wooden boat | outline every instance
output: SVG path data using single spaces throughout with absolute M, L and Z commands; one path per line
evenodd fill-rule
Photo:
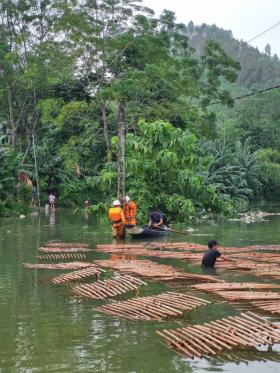
M 137 226 L 130 228 L 126 228 L 127 233 L 131 235 L 132 237 L 137 238 L 146 238 L 159 237 L 166 236 L 170 234 L 170 231 L 166 229 L 165 225 L 161 228 L 160 229 L 147 226 L 146 224 L 145 226 L 141 227 L 137 227 Z

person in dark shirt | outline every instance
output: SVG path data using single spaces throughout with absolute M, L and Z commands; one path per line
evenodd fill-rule
M 204 253 L 202 261 L 202 266 L 205 268 L 213 268 L 215 265 L 217 258 L 221 256 L 221 254 L 218 250 L 218 245 L 217 241 L 213 240 L 210 240 L 208 243 L 208 250 Z
M 158 227 L 162 225 L 163 223 L 163 216 L 160 212 L 157 207 L 154 207 L 151 212 L 150 214 L 150 218 L 148 226 L 149 225 L 151 227 Z

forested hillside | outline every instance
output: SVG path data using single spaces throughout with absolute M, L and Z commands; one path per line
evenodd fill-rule
M 277 57 L 261 54 L 255 49 L 232 38 L 231 34 L 215 27 L 177 24 L 174 13 L 166 11 L 157 19 L 152 10 L 141 7 L 140 1 L 130 0 L 69 1 L 49 0 L 41 1 L 3 0 L 0 5 L 0 132 L 2 130 L 0 160 L 0 216 L 25 209 L 30 203 L 31 191 L 26 182 L 29 178 L 39 188 L 41 204 L 45 203 L 50 192 L 56 193 L 59 206 L 82 207 L 84 199 L 90 201 L 92 211 L 104 212 L 118 192 L 120 184 L 139 205 L 140 216 L 145 217 L 151 206 L 156 204 L 174 220 L 187 220 L 203 208 L 216 213 L 233 214 L 239 206 L 254 198 L 278 198 L 280 189 L 280 155 L 279 151 L 280 91 L 276 90 L 235 102 L 231 98 L 254 87 L 274 85 L 278 80 L 272 76 L 279 74 L 280 65 Z M 120 144 L 124 130 L 126 134 L 125 151 L 125 166 Z M 214 101 L 221 101 L 221 105 L 207 106 Z
M 205 42 L 207 39 L 211 39 L 219 43 L 225 51 L 227 53 L 232 57 L 240 61 L 241 69 L 238 75 L 237 83 L 242 86 L 249 88 L 266 85 L 276 84 L 280 83 L 280 62 L 279 58 L 276 54 L 272 55 L 271 48 L 269 44 L 266 45 L 265 51 L 262 54 L 257 48 L 253 47 L 244 41 L 240 41 L 234 38 L 231 31 L 220 28 L 214 25 L 209 26 L 205 24 L 196 27 L 191 21 L 187 27 L 189 37 L 191 44 L 199 54 L 203 53 Z

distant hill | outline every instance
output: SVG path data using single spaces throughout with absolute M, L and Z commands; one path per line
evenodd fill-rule
M 233 36 L 231 31 L 220 28 L 215 25 L 210 26 L 205 24 L 196 27 L 191 21 L 187 26 L 188 33 L 190 40 L 192 46 L 196 49 L 197 53 L 201 54 L 206 40 L 211 39 L 218 42 L 228 54 L 240 61 L 241 69 L 238 79 L 238 84 L 250 89 L 255 86 L 265 86 L 274 85 L 280 82 L 280 61 L 277 55 L 271 56 L 269 43 L 265 49 L 265 53 L 261 53 L 257 48 L 251 46 L 246 42 L 237 40 Z

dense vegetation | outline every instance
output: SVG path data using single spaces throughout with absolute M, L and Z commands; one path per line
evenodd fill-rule
M 214 27 L 177 24 L 174 13 L 166 11 L 157 19 L 152 10 L 142 7 L 138 0 L 82 0 L 78 1 L 42 0 L 1 0 L 0 7 L 0 129 L 3 134 L 0 147 L 0 216 L 14 209 L 18 211 L 27 206 L 28 187 L 17 175 L 26 174 L 35 186 L 38 181 L 41 203 L 47 202 L 47 195 L 51 190 L 57 194 L 59 205 L 67 207 L 82 206 L 84 200 L 89 199 L 92 211 L 104 211 L 120 190 L 120 183 L 140 207 L 140 215 L 144 216 L 152 205 L 156 204 L 173 219 L 186 220 L 202 209 L 218 213 L 233 214 L 239 206 L 253 198 L 277 198 L 280 187 L 279 123 L 280 119 L 279 90 L 249 98 L 234 105 L 232 97 L 273 82 L 273 74 L 280 71 L 280 64 L 277 57 L 260 53 L 246 44 L 235 41 L 229 33 Z M 126 160 L 124 169 L 120 147 L 121 134 L 125 126 L 126 134 Z M 269 78 L 254 73 L 253 66 L 270 74 Z M 206 106 L 213 101 L 223 101 L 219 106 Z

